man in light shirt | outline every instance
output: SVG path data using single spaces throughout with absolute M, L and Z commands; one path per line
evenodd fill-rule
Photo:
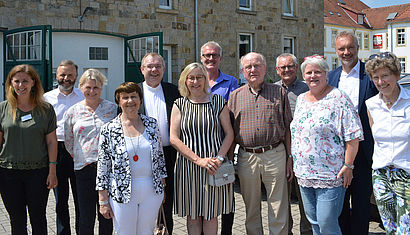
M 162 80 L 165 70 L 165 64 L 162 56 L 156 53 L 148 53 L 143 58 L 141 62 L 141 71 L 144 76 L 145 81 L 139 84 L 143 92 L 143 101 L 140 107 L 139 112 L 156 119 L 158 123 L 164 152 L 167 174 L 165 190 L 165 195 L 164 210 L 166 218 L 166 222 L 169 233 L 171 235 L 173 230 L 173 219 L 172 215 L 174 188 L 174 167 L 176 159 L 176 150 L 170 145 L 169 138 L 170 117 L 173 104 L 176 99 L 180 97 L 177 86 L 170 83 L 164 82 Z
M 78 102 L 84 99 L 82 92 L 77 88 L 73 88 L 78 75 L 78 67 L 72 60 L 64 60 L 59 65 L 56 72 L 56 77 L 59 87 L 44 94 L 44 99 L 48 102 L 53 105 L 57 118 L 57 137 L 58 141 L 57 172 L 58 186 L 54 188 L 54 192 L 56 203 L 57 227 L 57 234 L 71 234 L 69 209 L 68 205 L 69 191 L 69 184 L 71 187 L 75 208 L 75 227 L 78 234 L 79 218 L 79 212 L 76 188 L 76 181 L 74 172 L 73 159 L 66 149 L 64 143 L 64 121 L 65 123 L 64 114 L 69 108 Z
M 342 65 L 329 73 L 329 85 L 337 87 L 346 93 L 353 103 L 362 123 L 364 134 L 364 141 L 360 142 L 358 152 L 354 162 L 353 179 L 351 184 L 346 192 L 344 206 L 341 214 L 339 218 L 339 224 L 344 235 L 351 234 L 368 234 L 370 214 L 370 197 L 372 192 L 371 171 L 373 148 L 374 143 L 370 128 L 365 101 L 377 94 L 377 90 L 365 72 L 365 64 L 358 59 L 358 55 L 359 45 L 358 40 L 354 33 L 350 31 L 341 31 L 336 38 L 336 53 Z M 350 204 L 352 209 L 350 210 Z

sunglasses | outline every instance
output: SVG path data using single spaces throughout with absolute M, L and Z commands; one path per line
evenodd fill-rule
M 373 54 L 369 56 L 369 60 L 371 60 L 377 58 L 383 59 L 384 58 L 394 58 L 392 54 L 388 52 L 385 52 L 381 53 Z
M 321 58 L 325 60 L 325 56 L 323 55 L 314 55 L 310 56 L 304 57 L 304 61 L 305 60 L 309 58 Z

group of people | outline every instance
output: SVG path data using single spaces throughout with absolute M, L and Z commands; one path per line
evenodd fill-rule
M 70 234 L 68 207 L 69 184 L 71 187 L 76 209 L 76 232 L 80 234 L 94 234 L 95 217 L 98 213 L 99 234 L 152 234 L 160 207 L 163 206 L 169 235 L 173 232 L 172 212 L 187 219 L 188 234 L 218 234 L 218 216 L 222 215 L 221 234 L 232 234 L 235 206 L 233 183 L 218 186 L 208 185 L 208 177 L 215 174 L 226 159 L 233 160 L 235 147 L 239 145 L 237 156 L 237 172 L 246 211 L 246 234 L 263 234 L 261 210 L 261 183 L 266 188 L 269 234 L 292 234 L 293 221 L 290 212 L 289 187 L 292 180 L 296 186 L 301 217 L 300 234 L 367 234 L 370 214 L 370 196 L 373 191 L 387 234 L 408 234 L 410 225 L 409 210 L 409 133 L 410 92 L 396 83 L 400 78 L 400 63 L 394 54 L 388 52 L 372 55 L 366 65 L 358 59 L 359 46 L 355 34 L 343 30 L 336 38 L 336 52 L 343 66 L 331 72 L 323 56 L 317 55 L 306 57 L 300 67 L 305 83 L 297 79 L 298 59 L 292 54 L 284 53 L 276 58 L 276 72 L 282 79 L 274 85 L 265 80 L 267 66 L 265 58 L 261 53 L 250 52 L 241 58 L 242 72 L 248 83 L 238 88 L 237 78 L 224 74 L 219 68 L 222 58 L 222 47 L 212 40 L 201 47 L 201 63 L 192 63 L 186 66 L 179 77 L 178 86 L 162 81 L 165 70 L 164 59 L 158 53 L 147 53 L 141 61 L 142 83 L 124 82 L 115 91 L 115 104 L 101 98 L 101 90 L 108 80 L 98 70 L 89 69 L 80 76 L 78 88 L 74 88 L 79 68 L 71 60 L 62 61 L 57 69 L 58 88 L 44 94 L 39 76 L 30 65 L 18 65 L 11 70 L 6 81 L 6 101 L 0 102 L 0 132 L 2 148 L 0 154 L 0 192 L 9 215 L 13 234 L 27 234 L 27 207 L 33 234 L 47 234 L 46 209 L 49 190 L 53 188 L 56 199 L 57 234 Z

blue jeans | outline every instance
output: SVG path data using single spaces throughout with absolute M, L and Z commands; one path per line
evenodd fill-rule
M 98 198 L 98 193 L 95 189 L 96 187 L 97 163 L 93 163 L 86 166 L 80 170 L 75 170 L 76 181 L 77 187 L 77 195 L 80 211 L 79 234 L 82 235 L 93 235 L 96 215 L 96 211 L 98 210 L 99 231 L 98 235 L 111 235 L 113 230 L 112 219 L 106 219 L 99 213 Z
M 344 199 L 346 189 L 342 186 L 333 188 L 318 188 L 304 187 L 300 186 L 300 191 L 303 202 L 305 212 L 308 220 L 312 225 L 312 230 L 314 235 L 342 235 L 341 230 L 338 223 L 338 218 L 342 210 Z

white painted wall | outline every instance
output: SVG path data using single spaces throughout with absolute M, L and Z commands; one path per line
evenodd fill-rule
M 108 35 L 89 33 L 61 32 L 53 32 L 52 50 L 53 56 L 52 64 L 54 72 L 61 60 L 69 59 L 75 62 L 78 66 L 79 75 L 77 81 L 78 81 L 85 69 L 90 68 L 100 69 L 107 76 L 108 84 L 104 88 L 101 97 L 114 102 L 114 95 L 115 89 L 125 80 L 124 61 L 124 42 L 123 38 Z M 108 47 L 108 60 L 89 60 L 89 47 Z

